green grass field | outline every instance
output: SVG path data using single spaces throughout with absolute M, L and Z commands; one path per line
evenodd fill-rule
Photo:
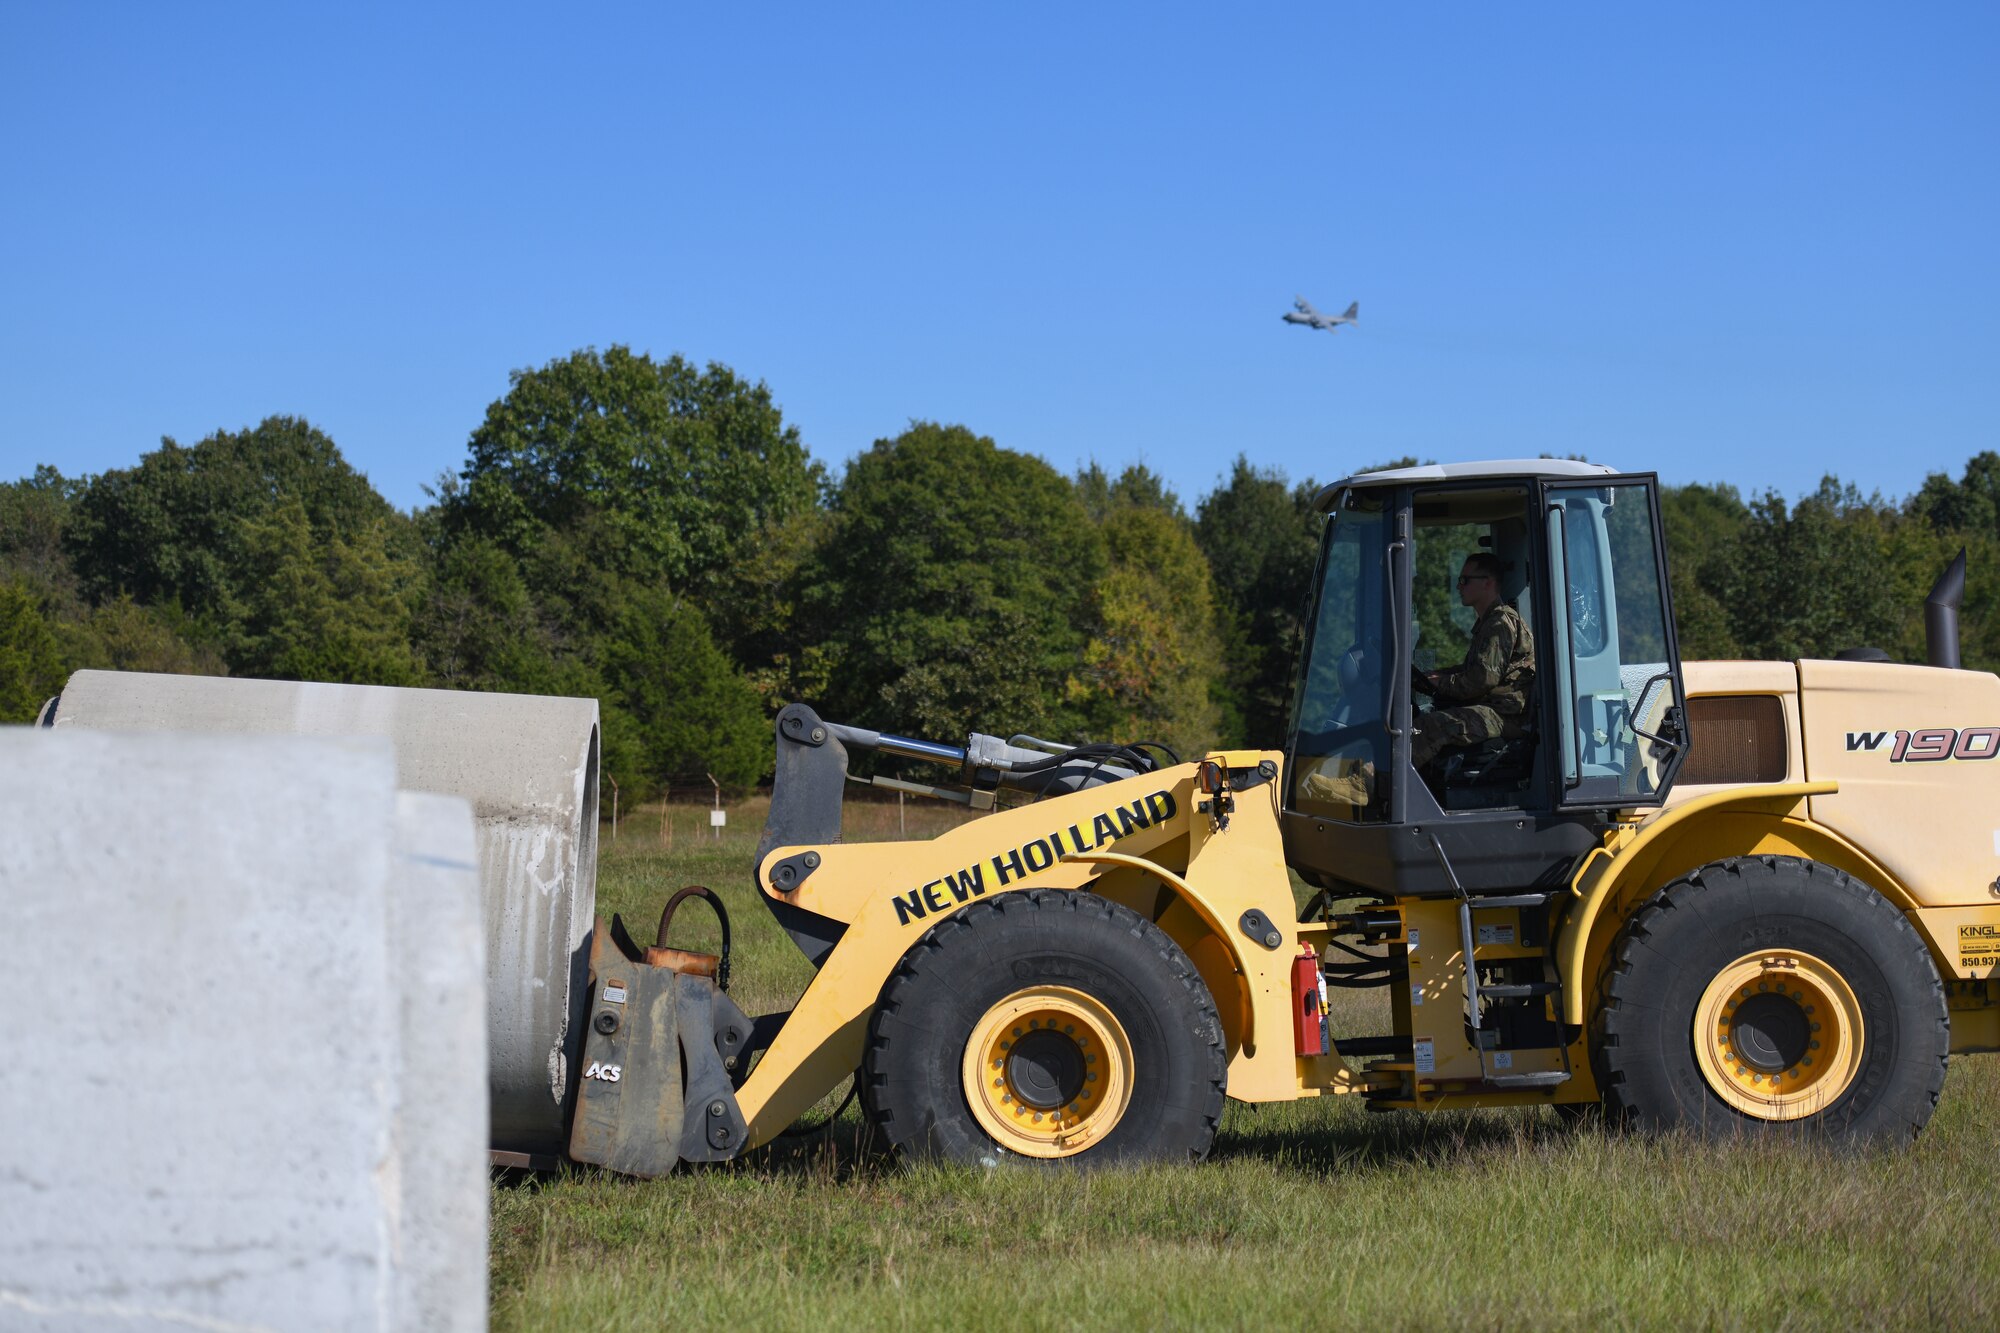
M 1954 1059 L 1937 1118 L 1910 1150 L 1843 1154 L 1819 1148 L 1646 1139 L 1564 1127 L 1549 1111 L 1372 1116 L 1348 1098 L 1229 1110 L 1210 1161 L 1200 1166 L 1082 1174 L 901 1168 L 873 1153 L 853 1108 L 825 1135 L 780 1144 L 743 1162 L 646 1183 L 589 1172 L 496 1182 L 492 1198 L 493 1323 L 500 1329 L 931 1327 L 1020 1330 L 1099 1324 L 1249 1328 L 2000 1327 L 2000 1056 Z M 602 846 L 599 910 L 621 912 L 644 939 L 673 888 L 701 882 L 727 895 L 737 932 L 734 994 L 750 1013 L 790 1006 L 811 972 L 747 887 L 762 805 L 732 806 L 728 834 L 714 841 L 704 811 L 676 806 L 669 850 L 657 808 L 627 820 Z M 898 837 L 897 807 L 849 805 L 848 839 Z M 910 803 L 908 837 L 930 836 L 956 820 L 953 809 Z M 1347 1032 L 1385 1030 L 1364 995 L 1339 1016 Z M 713 932 L 693 906 L 678 941 L 702 948 Z

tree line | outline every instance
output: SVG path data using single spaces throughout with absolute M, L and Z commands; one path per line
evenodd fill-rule
M 1163 743 L 1186 755 L 1216 744 L 1281 744 L 1318 537 L 1312 477 L 1294 481 L 1243 456 L 1192 509 L 1143 464 L 1112 473 L 1094 462 L 1072 476 L 959 425 L 919 422 L 862 452 L 835 478 L 783 419 L 769 389 L 728 369 L 611 346 L 519 371 L 470 436 L 466 458 L 413 514 L 398 511 L 306 420 L 281 416 L 184 447 L 169 438 L 130 467 L 74 478 L 47 466 L 0 488 L 0 721 L 29 721 L 72 671 L 89 667 L 588 696 L 602 702 L 604 768 L 630 796 L 705 778 L 747 787 L 767 773 L 770 716 L 792 698 L 872 728 L 946 739 L 972 730 Z M 2000 455 L 1987 452 L 1897 502 L 1828 479 L 1798 502 L 1713 484 L 1665 488 L 1665 520 L 1684 657 L 1794 658 L 1868 643 L 1921 662 L 1923 593 L 1960 544 L 1971 549 L 1964 640 L 1967 666 L 2000 665 L 2000 628 L 1991 617 L 2000 569 Z M 1327 479 L 1383 461 L 1329 458 Z

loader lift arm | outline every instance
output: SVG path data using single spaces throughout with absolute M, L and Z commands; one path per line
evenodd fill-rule
M 848 755 L 855 748 L 958 767 L 965 788 L 936 787 L 876 777 L 869 784 L 957 801 L 976 809 L 993 809 L 995 791 L 1003 787 L 1045 797 L 1128 778 L 1157 767 L 1142 747 L 1104 745 L 1032 749 L 994 736 L 973 734 L 963 747 L 826 722 L 808 705 L 794 703 L 782 710 L 776 721 L 776 755 L 771 806 L 756 853 L 758 866 L 778 847 L 811 847 L 840 842 L 843 798 L 850 780 Z M 777 920 L 817 969 L 840 939 L 845 926 L 766 893 L 765 901 Z M 804 852 L 772 867 L 772 884 L 792 890 L 818 867 L 818 852 Z

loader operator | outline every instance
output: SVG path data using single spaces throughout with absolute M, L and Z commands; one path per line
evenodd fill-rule
M 1534 682 L 1535 662 L 1532 634 L 1518 611 L 1500 596 L 1498 559 L 1481 551 L 1466 558 L 1456 584 L 1460 602 L 1477 615 L 1465 661 L 1454 669 L 1417 673 L 1412 684 L 1442 702 L 1418 720 L 1411 744 L 1411 764 L 1421 772 L 1445 749 L 1473 746 L 1490 739 L 1525 735 L 1525 721 Z M 1304 779 L 1304 793 L 1319 800 L 1366 807 L 1373 792 L 1373 765 L 1328 760 Z

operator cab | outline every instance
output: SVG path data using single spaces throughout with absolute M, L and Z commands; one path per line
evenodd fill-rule
M 1506 891 L 1560 882 L 1618 810 L 1663 802 L 1686 749 L 1681 675 L 1667 582 L 1655 478 L 1573 461 L 1543 460 L 1404 468 L 1355 476 L 1323 489 L 1316 503 L 1328 516 L 1292 716 L 1284 822 L 1288 859 L 1310 880 L 1395 896 L 1453 893 Z M 1478 671 L 1461 671 L 1482 605 L 1489 615 L 1488 657 L 1506 662 L 1504 687 Z M 1447 694 L 1427 698 L 1428 673 L 1447 671 Z

